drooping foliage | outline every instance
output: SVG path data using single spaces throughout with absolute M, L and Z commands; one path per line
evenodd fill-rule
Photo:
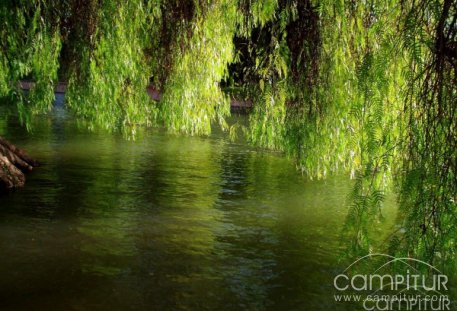
M 50 110 L 53 100 L 53 86 L 58 77 L 68 83 L 66 106 L 91 127 L 100 126 L 113 130 L 120 128 L 129 136 L 134 134 L 138 126 L 164 126 L 171 131 L 198 135 L 210 133 L 214 122 L 226 128 L 230 97 L 245 95 L 253 105 L 245 133 L 252 144 L 282 151 L 296 159 L 297 167 L 310 178 L 322 178 L 343 171 L 355 179 L 345 230 L 351 243 L 350 254 L 371 252 L 374 246 L 368 228 L 382 220 L 382 205 L 388 185 L 396 187 L 400 205 L 399 232 L 391 238 L 391 251 L 421 258 L 430 262 L 440 259 L 445 263 L 455 257 L 457 232 L 453 228 L 456 221 L 457 82 L 455 74 L 457 59 L 457 4 L 450 0 L 382 0 L 362 1 L 340 0 L 171 0 L 164 1 L 76 0 L 66 1 L 35 0 L 31 1 L 3 1 L 0 5 L 0 95 L 14 98 L 25 122 L 33 113 Z M 27 97 L 20 91 L 18 83 L 25 78 L 36 82 Z M 146 88 L 151 84 L 162 92 L 161 100 L 156 102 L 147 97 Z
M 145 90 L 149 83 L 150 65 L 144 51 L 148 44 L 148 37 L 149 25 L 157 18 L 155 9 L 157 4 L 153 2 L 143 3 L 143 1 L 104 1 L 99 4 L 91 4 L 95 7 L 94 16 L 87 21 L 96 25 L 88 26 L 87 29 L 93 29 L 90 35 L 80 39 L 80 59 L 77 65 L 70 68 L 67 97 L 67 106 L 84 119 L 90 121 L 90 125 L 99 124 L 109 129 L 114 129 L 120 125 L 129 133 L 134 134 L 137 126 L 153 124 L 156 108 L 151 102 Z
M 0 95 L 4 96 L 11 95 L 16 99 L 21 118 L 28 126 L 31 114 L 50 110 L 54 99 L 54 83 L 57 78 L 57 73 L 59 66 L 59 56 L 61 44 L 58 21 L 51 18 L 53 12 L 51 8 L 51 1 L 42 0 L 26 1 L 11 1 L 5 0 L 0 6 L 0 43 L 1 47 L 0 54 Z M 36 83 L 25 98 L 19 89 L 19 83 L 20 79 L 33 79 Z
M 456 39 L 455 3 L 451 1 L 412 2 L 386 1 L 357 2 L 351 1 L 314 1 L 305 9 L 307 24 L 299 55 L 313 55 L 300 59 L 305 65 L 300 70 L 300 80 L 294 77 L 294 66 L 301 65 L 294 57 L 292 41 L 281 39 L 297 33 L 290 30 L 291 25 L 300 24 L 300 14 L 278 14 L 266 25 L 255 30 L 251 37 L 247 63 L 257 69 L 247 78 L 254 83 L 255 104 L 249 131 L 251 139 L 256 144 L 282 150 L 296 157 L 298 166 L 309 176 L 319 178 L 333 172 L 348 171 L 355 179 L 354 189 L 349 198 L 350 209 L 345 229 L 351 241 L 351 255 L 373 251 L 372 238 L 368 234 L 368 229 L 382 220 L 382 205 L 387 187 L 392 184 L 397 185 L 401 210 L 399 225 L 401 234 L 395 235 L 391 241 L 391 250 L 430 261 L 449 262 L 455 254 L 455 201 L 457 188 L 455 182 L 455 131 L 456 85 L 455 81 Z M 281 26 L 283 16 L 288 16 L 287 26 L 276 35 L 274 29 Z M 279 54 L 282 62 L 269 61 Z M 278 5 L 280 9 L 287 13 L 287 6 Z M 265 46 L 277 48 L 268 51 Z
M 346 229 L 351 236 L 353 252 L 369 252 L 371 247 L 368 229 L 382 219 L 381 208 L 386 187 L 398 168 L 397 147 L 401 133 L 402 93 L 398 92 L 404 84 L 404 79 L 401 73 L 404 66 L 402 50 L 397 50 L 396 23 L 401 13 L 398 3 L 391 1 L 376 1 L 369 4 L 347 3 L 339 7 L 323 6 L 321 10 L 332 9 L 340 28 L 336 32 L 333 27 L 327 28 L 330 34 L 324 34 L 324 59 L 329 68 L 322 68 L 329 73 L 328 82 L 318 96 L 320 102 L 325 104 L 326 110 L 318 122 L 323 122 L 318 140 L 314 145 L 307 144 L 305 148 L 310 151 L 314 160 L 305 159 L 312 169 L 315 162 L 319 163 L 316 174 L 330 172 L 342 168 L 349 171 L 355 179 L 354 189 L 350 196 L 350 207 Z M 325 23 L 335 23 L 329 18 Z M 315 135 L 312 128 L 309 135 Z M 337 53 L 329 53 L 333 48 Z
M 212 121 L 218 121 L 221 126 L 226 127 L 224 118 L 229 115 L 230 109 L 228 99 L 219 87 L 219 83 L 227 74 L 227 64 L 233 60 L 233 36 L 235 31 L 237 8 L 235 1 L 219 0 L 204 6 L 195 8 L 195 17 L 187 24 L 188 31 L 178 35 L 176 45 L 181 43 L 182 47 L 174 49 L 171 55 L 173 64 L 165 80 L 163 98 L 160 107 L 160 115 L 167 127 L 173 131 L 178 131 L 193 134 L 210 134 Z
M 403 8 L 405 16 L 403 38 L 404 47 L 409 51 L 408 66 L 408 86 L 404 106 L 405 116 L 404 120 L 405 134 L 403 138 L 402 161 L 402 172 L 400 180 L 400 203 L 403 226 L 408 229 L 403 237 L 397 237 L 393 244 L 405 254 L 412 253 L 430 262 L 447 263 L 447 270 L 455 269 L 453 262 L 457 253 L 456 209 L 457 205 L 457 23 L 457 2 L 448 0 L 442 1 L 422 1 L 405 4 Z

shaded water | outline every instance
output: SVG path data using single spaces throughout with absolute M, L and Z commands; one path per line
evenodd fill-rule
M 32 134 L 21 128 L 15 118 L 0 117 L 0 134 L 28 151 L 44 164 L 29 175 L 25 189 L 0 198 L 0 310 L 337 310 L 346 307 L 333 302 L 333 277 L 345 267 L 339 262 L 340 234 L 347 210 L 343 204 L 352 184 L 345 178 L 333 178 L 326 181 L 308 181 L 297 172 L 293 162 L 275 153 L 258 151 L 241 142 L 230 142 L 223 134 L 217 133 L 208 138 L 173 136 L 157 130 L 144 132 L 136 142 L 127 141 L 118 135 L 103 133 L 90 133 L 77 127 L 74 121 L 59 109 L 52 117 L 39 119 Z

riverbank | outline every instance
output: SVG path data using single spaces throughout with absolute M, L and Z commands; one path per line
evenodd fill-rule
M 235 112 L 249 112 L 252 108 L 252 101 L 248 100 L 242 100 L 231 98 L 230 102 L 231 110 Z M 161 91 L 151 85 L 150 85 L 145 89 L 151 99 L 155 101 L 159 101 L 162 95 Z M 60 94 L 65 94 L 67 86 L 67 82 L 58 82 L 55 87 L 55 93 Z M 34 85 L 34 81 L 21 81 L 19 82 L 21 90 L 30 90 Z

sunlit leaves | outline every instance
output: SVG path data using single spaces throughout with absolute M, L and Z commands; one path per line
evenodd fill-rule
M 286 103 L 287 95 L 284 83 L 278 83 L 272 84 L 268 83 L 264 88 L 261 95 L 254 104 L 254 110 L 250 117 L 250 130 L 249 139 L 256 145 L 263 146 L 272 149 L 283 150 L 283 140 L 285 128 L 286 108 Z
M 233 59 L 234 55 L 233 38 L 236 28 L 236 19 L 237 7 L 233 1 L 223 0 L 217 0 L 203 16 L 197 16 L 191 24 L 192 30 L 192 38 L 188 41 L 184 51 L 177 50 L 173 56 L 174 63 L 164 86 L 164 93 L 161 103 L 160 116 L 167 128 L 173 131 L 191 134 L 209 134 L 211 130 L 211 124 L 215 121 L 225 128 L 225 117 L 231 112 L 228 100 L 219 87 L 219 83 L 227 74 L 227 66 Z
M 43 0 L 35 0 L 33 1 L 16 3 L 8 1 L 0 3 L 0 39 L 1 43 L 0 60 L 0 95 L 11 95 L 17 102 L 20 117 L 27 127 L 31 127 L 30 119 L 32 114 L 40 113 L 49 111 L 54 101 L 54 84 L 57 79 L 57 73 L 59 66 L 59 58 L 61 43 L 59 30 L 45 18 L 50 13 L 47 1 Z M 21 79 L 32 80 L 34 83 L 27 97 L 19 89 L 19 83 Z
M 150 125 L 154 122 L 156 115 L 156 109 L 151 99 L 147 96 L 146 89 L 149 82 L 150 70 L 143 50 L 147 35 L 146 30 L 148 18 L 154 8 L 144 5 L 142 1 L 131 1 L 127 2 L 113 1 L 106 1 L 98 12 L 99 23 L 96 35 L 96 50 L 91 50 L 89 46 L 82 46 L 82 62 L 77 70 L 71 74 L 66 100 L 68 106 L 79 116 L 87 120 L 93 125 L 101 126 L 109 130 L 121 128 L 127 136 L 134 136 L 138 126 Z
M 52 107 L 55 98 L 54 93 L 54 84 L 57 79 L 57 71 L 59 67 L 59 55 L 61 46 L 60 35 L 59 33 L 49 34 L 45 31 L 38 34 L 34 42 L 34 51 L 31 62 L 32 74 L 35 81 L 35 85 L 30 91 L 27 99 L 34 104 L 32 110 L 36 112 L 48 112 Z
M 406 74 L 409 84 L 406 100 L 404 126 L 407 134 L 403 146 L 404 172 L 403 170 L 400 197 L 403 226 L 407 229 L 403 237 L 403 243 L 399 243 L 396 250 L 411 253 L 418 257 L 444 266 L 455 273 L 455 262 L 457 233 L 455 229 L 456 213 L 457 181 L 456 177 L 457 171 L 457 151 L 456 86 L 456 68 L 457 61 L 455 57 L 449 57 L 447 49 L 456 41 L 457 9 L 451 0 L 443 1 L 419 1 L 415 3 L 405 3 L 404 8 L 405 14 L 403 42 L 409 56 L 409 70 Z

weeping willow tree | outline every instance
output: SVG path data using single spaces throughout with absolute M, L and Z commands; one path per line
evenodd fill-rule
M 243 130 L 252 144 L 282 151 L 296 160 L 297 167 L 310 178 L 323 178 L 343 171 L 355 179 L 345 230 L 351 243 L 350 254 L 370 253 L 375 246 L 369 229 L 382 220 L 382 206 L 388 186 L 395 186 L 401 212 L 399 218 L 400 231 L 391 238 L 390 251 L 444 264 L 456 256 L 455 214 L 457 195 L 456 161 L 457 127 L 456 115 L 457 4 L 449 0 L 372 0 L 368 1 L 332 0 L 171 0 L 164 1 L 76 0 L 68 1 L 35 0 L 31 1 L 3 1 L 0 5 L 0 95 L 17 105 L 22 119 L 27 126 L 33 114 L 50 111 L 53 101 L 53 87 L 58 78 L 68 82 L 65 105 L 88 127 L 103 127 L 112 131 L 119 129 L 132 138 L 139 126 L 163 126 L 171 131 L 197 135 L 208 135 L 214 122 L 227 129 L 225 118 L 230 114 L 229 99 L 238 90 L 253 102 L 249 126 Z M 151 83 L 162 92 L 161 101 L 155 102 L 147 96 L 146 89 Z M 34 80 L 34 86 L 26 96 L 20 89 L 19 80 Z
M 0 33 L 1 42 L 0 61 L 0 95 L 15 97 L 21 118 L 28 126 L 32 114 L 49 111 L 51 109 L 54 98 L 54 82 L 57 78 L 57 73 L 59 66 L 59 56 L 61 44 L 58 22 L 51 18 L 52 10 L 46 1 L 35 0 L 37 1 L 3 1 L 0 7 L 1 28 Z M 35 84 L 26 98 L 19 89 L 19 80 L 25 78 L 33 79 Z
M 350 198 L 350 208 L 345 229 L 351 242 L 350 255 L 373 252 L 373 237 L 368 234 L 382 219 L 382 206 L 387 188 L 391 185 L 397 185 L 401 213 L 399 221 L 401 230 L 391 240 L 391 251 L 424 259 L 430 262 L 451 263 L 455 255 L 455 209 L 456 205 L 455 146 L 456 132 L 455 113 L 456 85 L 455 81 L 456 37 L 455 3 L 451 1 L 371 1 L 365 2 L 343 1 L 278 1 L 275 14 L 270 15 L 263 24 L 253 24 L 241 62 L 250 65 L 248 72 L 243 78 L 252 84 L 255 105 L 248 134 L 254 144 L 284 151 L 296 158 L 298 167 L 310 177 L 322 178 L 331 173 L 346 171 L 356 180 Z
M 58 22 L 47 22 L 52 14 L 52 10 L 48 2 L 37 0 L 35 1 L 3 1 L 0 6 L 0 98 L 9 97 L 13 99 L 18 109 L 20 119 L 29 128 L 31 117 L 35 114 L 50 111 L 54 99 L 54 82 L 57 78 L 57 73 L 59 66 L 58 60 L 61 47 L 61 43 Z M 0 137 L 0 190 L 11 189 L 24 185 L 25 179 L 24 172 L 30 171 L 38 163 L 23 151 L 4 139 Z M 26 96 L 20 90 L 19 83 L 22 78 L 34 79 L 35 83 Z
M 457 191 L 455 142 L 456 138 L 456 82 L 455 78 L 456 60 L 456 4 L 451 1 L 436 1 L 392 2 L 373 2 L 356 15 L 354 22 L 363 25 L 359 42 L 351 46 L 364 49 L 354 71 L 357 83 L 356 98 L 351 98 L 351 114 L 356 113 L 350 124 L 353 139 L 342 150 L 349 150 L 354 155 L 350 170 L 355 170 L 356 183 L 350 199 L 351 206 L 347 224 L 353 242 L 354 252 L 372 252 L 372 239 L 367 230 L 383 216 L 381 208 L 386 188 L 392 181 L 398 191 L 400 211 L 398 232 L 390 239 L 390 251 L 395 254 L 415 257 L 440 266 L 450 273 L 455 269 L 453 262 L 456 252 L 455 212 Z M 353 7 L 345 5 L 345 16 L 349 22 L 353 17 L 350 13 Z
M 456 73 L 457 67 L 457 5 L 455 1 L 445 0 L 443 1 L 420 1 L 404 5 L 404 46 L 409 51 L 408 76 L 409 81 L 404 108 L 405 114 L 404 122 L 405 130 L 402 153 L 402 174 L 400 178 L 400 204 L 404 226 L 408 229 L 404 236 L 397 237 L 393 244 L 405 254 L 416 254 L 430 262 L 447 263 L 446 268 L 455 271 L 454 259 L 457 254 L 456 208 L 457 204 L 457 81 Z
M 178 131 L 193 134 L 209 134 L 211 130 L 211 122 L 217 120 L 222 127 L 226 127 L 224 118 L 229 115 L 230 109 L 227 97 L 222 92 L 218 84 L 227 74 L 227 64 L 233 60 L 233 37 L 235 30 L 237 9 L 236 2 L 227 0 L 218 0 L 199 7 L 194 3 L 194 18 L 186 25 L 187 31 L 178 35 L 174 44 L 182 44 L 181 48 L 174 49 L 172 54 L 173 64 L 165 81 L 163 98 L 160 108 L 160 115 L 167 127 L 173 131 Z
M 83 16 L 89 24 L 86 28 L 89 33 L 80 39 L 73 48 L 79 48 L 78 63 L 69 68 L 70 72 L 67 99 L 67 106 L 91 126 L 100 125 L 111 130 L 120 127 L 128 133 L 134 134 L 137 126 L 148 125 L 152 124 L 157 109 L 151 102 L 145 90 L 149 82 L 151 66 L 144 51 L 150 41 L 148 36 L 149 26 L 157 18 L 156 3 L 139 1 L 104 1 L 99 3 L 90 0 L 89 7 L 94 8 Z

